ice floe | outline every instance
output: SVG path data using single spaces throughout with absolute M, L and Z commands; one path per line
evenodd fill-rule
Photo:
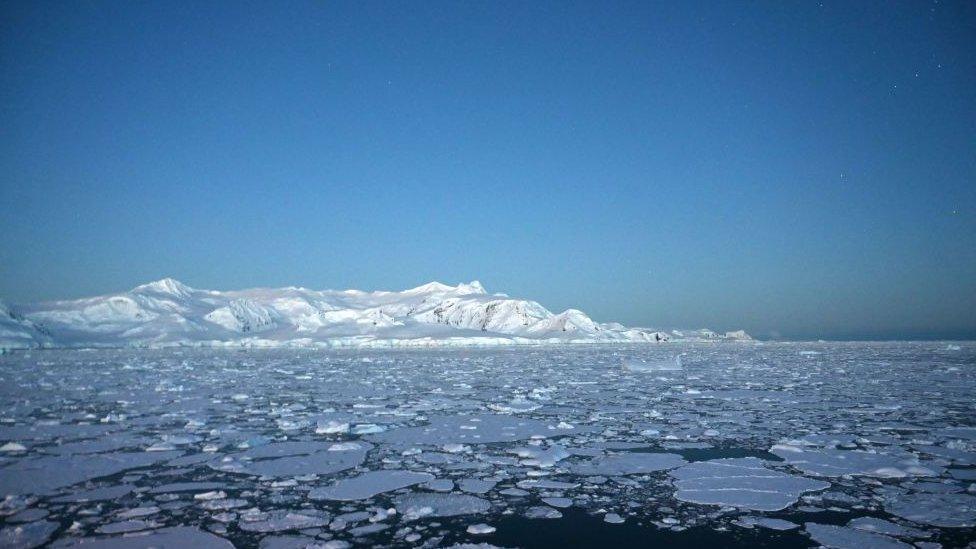
M 438 517 L 446 517 L 487 512 L 490 508 L 489 501 L 473 496 L 464 494 L 412 493 L 395 497 L 393 501 L 397 511 L 407 518 Z
M 380 470 L 367 472 L 355 477 L 340 480 L 331 486 L 313 489 L 309 494 L 309 498 L 316 500 L 350 501 L 368 499 L 379 494 L 430 481 L 435 477 L 427 473 L 422 473 L 400 470 Z
M 942 527 L 959 528 L 969 528 L 976 527 L 976 496 L 968 494 L 952 494 L 911 493 L 897 495 L 884 504 L 885 509 L 892 514 L 916 523 Z
M 788 474 L 765 467 L 763 461 L 756 458 L 749 457 L 712 460 L 693 463 L 671 471 L 671 476 L 675 478 L 676 498 L 686 502 L 712 505 L 727 506 L 763 511 L 779 511 L 795 503 L 804 492 L 823 490 L 831 485 L 826 482 Z
M 687 463 L 679 454 L 663 453 L 629 453 L 625 454 L 616 454 L 597 457 L 585 462 L 572 464 L 568 467 L 573 473 L 581 475 L 627 475 L 662 471 L 682 466 Z
M 812 523 L 805 523 L 805 530 L 811 537 L 815 541 L 821 545 L 833 549 L 911 549 L 910 545 L 889 537 L 867 531 L 841 526 Z
M 58 528 L 58 524 L 50 521 L 38 521 L 25 524 L 10 525 L 0 528 L 0 547 L 12 549 L 30 549 L 44 545 Z

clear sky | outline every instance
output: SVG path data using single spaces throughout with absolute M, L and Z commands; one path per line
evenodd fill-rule
M 551 309 L 578 307 L 598 320 L 657 327 L 743 328 L 762 337 L 810 338 L 976 337 L 976 2 L 855 1 L 814 2 L 186 2 L 1 2 L 0 12 L 0 297 L 12 303 L 115 292 L 168 275 L 202 288 L 298 285 L 316 288 L 401 289 L 436 279 L 448 283 L 480 279 L 489 290 L 535 299 Z

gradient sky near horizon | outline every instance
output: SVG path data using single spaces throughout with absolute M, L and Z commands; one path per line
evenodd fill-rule
M 110 293 L 168 275 L 202 289 L 297 285 L 316 288 L 402 289 L 435 279 L 449 283 L 480 279 L 489 291 L 534 299 L 551 309 L 581 308 L 597 320 L 656 327 L 742 328 L 765 338 L 976 338 L 976 2 L 935 2 L 46 2 L 0 2 L 0 298 L 12 303 Z

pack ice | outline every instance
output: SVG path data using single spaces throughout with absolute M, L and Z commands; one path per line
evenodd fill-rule
M 444 349 L 215 349 L 211 348 L 26 350 L 0 356 L 0 547 L 256 547 L 449 546 L 468 544 L 535 547 L 552 542 L 542 533 L 592 531 L 596 539 L 680 545 L 699 538 L 721 546 L 934 547 L 966 546 L 976 538 L 976 347 L 966 342 L 949 351 L 945 343 L 751 343 L 687 342 L 668 346 L 633 344 Z M 681 370 L 648 366 L 673 363 L 679 355 Z M 194 296 L 196 291 L 173 285 L 172 290 Z

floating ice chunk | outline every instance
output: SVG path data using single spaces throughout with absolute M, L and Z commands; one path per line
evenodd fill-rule
M 22 444 L 15 442 L 8 442 L 0 447 L 0 452 L 8 453 L 12 453 L 25 452 L 28 448 Z
M 227 494 L 221 490 L 217 490 L 215 491 L 211 491 L 195 494 L 194 493 L 193 499 L 198 500 L 213 500 L 222 499 L 226 498 Z
M 49 521 L 40 521 L 21 525 L 9 526 L 0 529 L 0 547 L 12 549 L 31 549 L 45 544 L 58 527 L 57 523 Z
M 244 514 L 238 524 L 239 529 L 250 532 L 274 532 L 292 530 L 300 530 L 325 526 L 329 524 L 331 518 L 329 514 L 321 511 L 309 510 L 294 511 L 278 510 L 265 513 L 253 514 Z
M 50 453 L 63 455 L 66 454 L 84 454 L 99 453 L 144 446 L 149 440 L 141 437 L 124 434 L 113 434 L 104 436 L 94 440 L 88 440 L 73 442 L 64 442 L 52 447 L 43 448 L 43 451 Z
M 545 489 L 566 490 L 580 487 L 579 483 L 574 483 L 541 479 L 528 479 L 517 482 L 517 487 L 525 489 Z
M 959 465 L 976 465 L 976 452 L 969 451 L 958 448 L 951 448 L 942 446 L 928 445 L 914 445 L 915 449 L 928 454 L 949 459 Z
M 59 503 L 94 502 L 113 500 L 117 499 L 131 492 L 135 489 L 134 485 L 125 484 L 82 491 L 50 499 L 53 503 Z
M 51 514 L 47 509 L 33 508 L 29 508 L 10 516 L 6 519 L 8 523 L 22 523 L 38 521 L 45 518 Z
M 475 494 L 484 494 L 490 491 L 497 483 L 497 481 L 492 480 L 468 478 L 460 480 L 459 487 L 462 491 Z
M 249 444 L 249 448 L 242 452 L 227 456 L 231 458 L 263 459 L 307 455 L 330 448 L 331 443 L 314 441 L 294 441 L 292 442 L 281 442 L 254 444 Z
M 433 475 L 401 470 L 379 470 L 365 473 L 356 477 L 340 480 L 331 486 L 313 489 L 309 494 L 309 498 L 317 500 L 350 501 L 368 499 L 378 494 L 430 481 L 434 478 Z
M 610 524 L 621 524 L 625 522 L 625 519 L 616 513 L 606 513 L 603 518 L 603 521 Z
M 388 529 L 390 525 L 378 523 L 365 525 L 349 529 L 348 532 L 355 537 L 360 537 L 375 533 Z
M 545 468 L 552 467 L 559 461 L 569 457 L 572 455 L 561 446 L 557 445 L 553 445 L 547 448 L 535 447 L 531 446 L 516 448 L 509 451 L 520 457 L 522 465 L 541 467 Z
M 536 402 L 524 399 L 515 399 L 507 403 L 490 403 L 487 407 L 492 410 L 507 414 L 524 413 L 534 411 L 542 407 L 542 405 Z
M 320 423 L 316 426 L 315 433 L 318 434 L 334 434 L 345 433 L 350 430 L 350 426 L 348 422 L 345 422 L 330 420 L 324 423 Z
M 164 528 L 140 535 L 132 535 L 112 537 L 67 538 L 58 540 L 51 546 L 56 548 L 85 546 L 92 546 L 101 549 L 183 548 L 206 549 L 234 549 L 233 545 L 227 540 L 194 527 L 173 527 Z
M 324 546 L 321 541 L 311 537 L 301 536 L 296 536 L 282 535 L 280 536 L 267 536 L 261 539 L 259 545 L 259 549 L 319 549 Z
M 487 512 L 490 508 L 490 503 L 483 499 L 465 494 L 415 493 L 398 496 L 394 499 L 394 504 L 398 511 L 408 520 L 427 516 L 444 517 Z
M 526 510 L 524 514 L 525 517 L 531 519 L 557 519 L 563 516 L 561 512 L 551 507 L 545 506 L 534 506 Z
M 951 469 L 949 472 L 953 478 L 960 480 L 976 481 L 976 469 Z
M 227 499 L 216 499 L 203 501 L 200 505 L 201 508 L 212 511 L 224 511 L 244 507 L 249 504 L 248 500 L 233 498 Z
M 331 474 L 358 466 L 364 461 L 368 452 L 373 447 L 369 443 L 357 441 L 330 445 L 323 445 L 319 443 L 277 443 L 252 449 L 240 454 L 232 454 L 219 461 L 211 462 L 208 466 L 220 471 L 270 477 L 290 477 L 314 474 Z M 253 459 L 283 454 L 287 456 L 271 459 Z
M 885 502 L 884 507 L 889 513 L 916 523 L 942 527 L 969 528 L 976 526 L 976 496 L 965 494 L 951 494 L 910 493 L 897 495 L 889 501 Z
M 175 445 L 165 442 L 158 442 L 151 445 L 144 450 L 150 452 L 156 452 L 171 451 L 176 449 Z
M 282 418 L 277 420 L 278 427 L 283 431 L 290 432 L 305 429 L 311 424 L 307 419 L 294 419 Z
M 800 525 L 786 520 L 767 517 L 758 517 L 746 516 L 738 520 L 737 524 L 750 528 L 756 526 L 763 528 L 779 531 L 785 531 L 799 528 Z
M 653 360 L 646 360 L 633 358 L 623 360 L 623 366 L 624 370 L 636 373 L 681 372 L 683 368 L 680 355 L 677 355 L 672 358 L 659 359 Z
M 472 524 L 467 527 L 466 532 L 473 535 L 484 535 L 494 533 L 496 530 L 496 528 L 487 524 L 481 523 L 476 524 Z
M 219 482 L 180 482 L 161 485 L 152 488 L 149 492 L 153 494 L 158 494 L 180 492 L 185 492 L 208 491 L 225 488 L 227 484 Z
M 200 437 L 192 435 L 178 434 L 168 434 L 162 436 L 163 441 L 170 444 L 178 446 L 183 446 L 200 442 Z
M 547 437 L 565 433 L 576 433 L 581 429 L 550 429 L 547 423 L 534 419 L 501 414 L 484 414 L 468 416 L 445 416 L 431 417 L 428 425 L 395 429 L 369 436 L 369 440 L 377 442 L 438 446 L 449 443 L 485 443 L 508 442 L 528 439 L 536 435 Z
M 615 476 L 654 472 L 677 468 L 687 463 L 680 455 L 668 453 L 628 453 L 603 456 L 595 458 L 586 462 L 572 464 L 568 468 L 575 474 L 592 476 L 597 475 Z
M 356 442 L 344 442 L 330 445 L 328 451 L 332 452 L 343 451 L 354 451 L 362 449 L 363 447 L 360 443 Z
M 454 482 L 450 479 L 434 479 L 424 484 L 424 488 L 434 491 L 439 492 L 451 492 L 454 488 Z
M 157 506 L 147 506 L 145 507 L 139 507 L 126 510 L 119 512 L 116 516 L 121 519 L 127 519 L 138 518 L 157 514 L 162 510 Z
M 116 522 L 103 525 L 97 528 L 95 532 L 102 534 L 114 534 L 134 532 L 150 529 L 161 526 L 151 521 L 137 520 L 127 520 Z
M 550 506 L 558 508 L 567 508 L 573 505 L 573 501 L 571 498 L 559 497 L 550 497 L 546 498 L 541 498 L 543 502 Z
M 976 441 L 976 427 L 951 426 L 953 427 L 946 427 L 937 431 L 937 434 L 948 438 L 959 439 L 964 439 L 972 441 Z
M 896 537 L 919 538 L 926 538 L 932 536 L 929 532 L 901 525 L 888 521 L 873 517 L 859 517 L 848 522 L 847 526 L 857 529 Z
M 889 537 L 861 530 L 841 526 L 812 523 L 805 523 L 804 528 L 814 541 L 826 547 L 834 549 L 911 549 L 911 546 Z
M 374 424 L 358 424 L 351 428 L 350 433 L 360 435 L 381 433 L 386 431 L 386 427 L 380 425 Z
M 915 456 L 907 455 L 898 456 L 860 451 L 833 449 L 811 449 L 789 444 L 778 444 L 771 448 L 770 453 L 782 458 L 791 465 L 808 474 L 831 477 L 850 475 L 872 476 L 882 478 L 903 478 L 909 476 L 938 476 L 941 472 L 941 468 L 931 464 L 922 465 Z
M 55 489 L 73 485 L 83 481 L 111 475 L 130 469 L 143 467 L 172 459 L 180 455 L 180 452 L 159 452 L 149 453 L 141 452 L 127 453 L 121 452 L 89 455 L 47 456 L 23 459 L 0 469 L 0 494 L 45 494 Z
M 767 469 L 757 457 L 720 459 L 693 463 L 672 471 L 671 476 L 675 478 L 676 498 L 684 502 L 735 507 L 754 510 L 769 511 L 781 510 L 795 503 L 803 492 L 823 490 L 829 487 L 829 483 Z
M 197 453 L 195 454 L 191 454 L 168 461 L 166 464 L 171 467 L 182 467 L 193 466 L 206 463 L 214 459 L 216 456 L 206 453 Z

